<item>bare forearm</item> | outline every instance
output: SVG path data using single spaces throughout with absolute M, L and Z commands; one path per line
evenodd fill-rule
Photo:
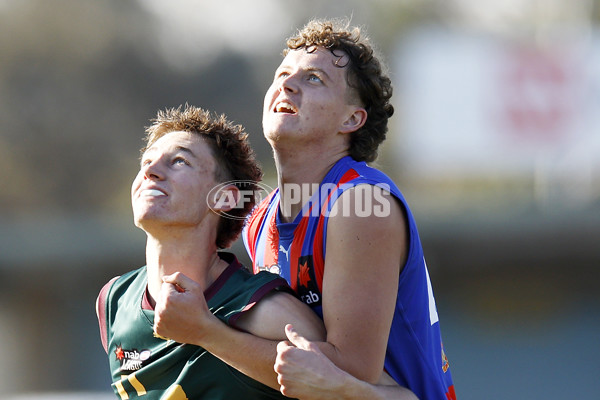
M 202 288 L 194 281 L 181 274 L 175 274 L 166 279 L 161 290 L 161 296 L 155 308 L 154 329 L 157 335 L 183 343 L 193 344 L 203 348 L 224 362 L 251 378 L 275 389 L 279 389 L 276 373 L 273 368 L 276 356 L 277 343 L 285 337 L 284 326 L 289 321 L 297 324 L 302 327 L 303 334 L 316 340 L 323 340 L 325 336 L 322 321 L 307 307 L 292 296 L 284 293 L 276 293 L 265 296 L 249 310 L 240 314 L 235 322 L 237 330 L 226 324 L 209 311 Z
M 331 395 L 330 399 L 347 400 L 418 400 L 416 396 L 408 389 L 397 385 L 391 377 L 387 376 L 389 383 L 382 383 L 380 378 L 379 382 L 371 383 L 354 376 L 349 372 L 340 370 L 344 375 L 341 381 L 345 382 L 341 386 L 341 392 L 334 391 Z
M 370 368 L 358 359 L 353 354 L 345 353 L 340 349 L 328 342 L 314 342 L 328 359 L 339 368 L 358 379 L 372 384 L 376 384 L 381 374 L 383 366 L 375 368 Z
M 277 375 L 272 368 L 275 362 L 277 342 L 257 337 L 234 329 L 222 323 L 221 326 L 214 330 L 210 337 L 204 337 L 202 341 L 194 344 L 199 345 L 219 359 L 248 376 L 274 389 L 278 390 Z
M 415 400 L 416 398 L 410 390 L 399 386 L 388 374 L 380 370 L 376 384 L 372 384 L 359 379 L 337 366 L 324 354 L 319 345 L 324 343 L 312 342 L 307 340 L 295 331 L 289 324 L 286 328 L 286 334 L 288 341 L 280 342 L 277 347 L 278 353 L 274 367 L 278 375 L 278 380 L 281 386 L 281 391 L 284 395 L 305 400 L 335 400 L 342 399 L 351 400 L 370 399 Z
M 341 393 L 333 392 L 331 399 L 350 400 L 360 400 L 365 399 L 380 400 L 418 400 L 416 396 L 408 389 L 397 385 L 389 375 L 385 374 L 387 379 L 382 381 L 382 376 L 377 380 L 368 381 L 362 376 L 357 376 L 349 369 L 344 368 L 342 356 L 334 347 L 325 342 L 315 342 L 321 350 L 340 370 L 344 375 L 340 380 L 344 382 L 341 386 Z M 366 375 L 363 369 L 362 374 Z M 382 371 L 379 371 L 380 376 Z
M 346 389 L 343 397 L 337 397 L 338 399 L 351 400 L 401 400 L 419 400 L 410 390 L 400 386 L 396 386 L 374 385 L 361 381 L 355 379 L 353 383 L 345 386 Z

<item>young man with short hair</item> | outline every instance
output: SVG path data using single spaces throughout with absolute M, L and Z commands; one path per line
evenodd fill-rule
M 284 280 L 271 273 L 253 275 L 240 264 L 232 253 L 221 252 L 239 235 L 244 217 L 254 205 L 254 198 L 247 199 L 240 207 L 240 191 L 255 189 L 261 174 L 242 127 L 234 125 L 223 116 L 214 116 L 196 106 L 161 111 L 147 130 L 147 144 L 142 151 L 140 170 L 133 182 L 131 193 L 134 223 L 147 234 L 145 266 L 113 279 L 103 287 L 98 297 L 97 308 L 102 343 L 108 355 L 114 390 L 118 398 L 126 399 L 137 396 L 149 399 L 279 399 L 284 397 L 279 392 L 262 384 L 231 367 L 245 350 L 244 346 L 271 342 L 252 335 L 272 340 L 285 339 L 284 325 L 292 319 L 302 325 L 306 333 L 318 341 L 323 338 L 322 323 L 308 308 L 287 292 L 289 288 Z M 186 310 L 186 318 L 191 319 L 200 308 L 208 317 L 204 321 L 204 347 L 177 342 L 155 334 L 155 327 L 169 322 L 160 318 L 160 305 L 178 308 L 178 295 L 195 297 L 195 310 Z M 226 342 L 226 360 L 221 360 L 208 351 L 214 351 L 209 342 L 211 336 Z M 268 362 L 272 362 L 274 355 L 268 355 Z

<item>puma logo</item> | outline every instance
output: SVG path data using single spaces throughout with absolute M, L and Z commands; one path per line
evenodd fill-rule
M 284 253 L 286 257 L 286 260 L 290 261 L 289 260 L 289 250 L 285 249 L 281 244 L 279 247 L 279 251 Z

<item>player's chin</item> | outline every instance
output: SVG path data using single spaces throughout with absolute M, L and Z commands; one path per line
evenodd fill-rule
M 278 131 L 274 131 L 270 130 L 269 131 L 265 130 L 264 135 L 265 139 L 271 144 L 276 143 L 279 141 L 281 136 L 280 135 Z

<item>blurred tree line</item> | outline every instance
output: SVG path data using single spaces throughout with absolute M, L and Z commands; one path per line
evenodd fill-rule
M 260 132 L 261 89 L 253 78 L 254 71 L 245 58 L 232 53 L 212 59 L 202 71 L 173 71 L 149 43 L 153 27 L 152 18 L 134 2 L 29 1 L 22 4 L 12 4 L 10 13 L 0 11 L 0 40 L 2 51 L 0 66 L 0 170 L 3 174 L 0 208 L 18 213 L 40 210 L 80 211 L 118 207 L 128 209 L 128 203 L 122 204 L 118 189 L 127 190 L 137 165 L 136 152 L 140 147 L 144 127 L 160 108 L 171 107 L 187 102 L 228 114 L 235 121 L 244 123 L 255 138 Z
M 300 3 L 263 1 L 256 4 L 256 13 L 266 6 L 279 7 L 279 13 L 288 16 L 285 36 L 277 38 L 279 44 L 270 51 L 252 52 L 256 48 L 270 44 L 252 42 L 246 38 L 248 51 L 243 54 L 237 51 L 206 52 L 201 66 L 188 68 L 172 68 L 174 64 L 190 62 L 187 58 L 166 61 L 156 43 L 160 34 L 158 17 L 137 1 L 5 0 L 0 2 L 0 175 L 2 183 L 0 206 L 5 217 L 40 211 L 129 211 L 128 196 L 129 184 L 137 167 L 136 153 L 142 144 L 143 128 L 159 109 L 189 103 L 222 113 L 246 127 L 260 159 L 267 169 L 272 168 L 270 150 L 261 133 L 261 115 L 263 95 L 278 64 L 285 38 L 312 16 L 349 16 L 354 24 L 364 25 L 383 55 L 389 59 L 399 34 L 416 26 L 429 23 L 452 25 L 466 21 L 469 14 L 464 11 L 468 1 L 415 0 L 380 0 L 367 4 L 358 1 L 338 2 L 306 1 Z M 599 1 L 585 2 L 595 21 L 600 18 Z M 273 29 L 267 26 L 252 26 L 253 15 L 247 15 L 249 29 Z M 204 8 L 207 2 L 187 2 Z M 211 18 L 210 7 L 206 7 L 206 20 Z

